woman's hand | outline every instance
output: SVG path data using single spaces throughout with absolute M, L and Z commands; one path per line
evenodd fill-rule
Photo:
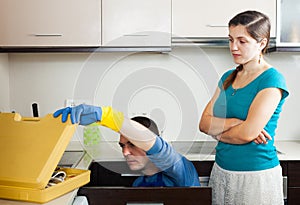
M 253 142 L 255 142 L 257 144 L 267 144 L 268 142 L 268 140 L 272 140 L 272 137 L 264 130 L 263 129 L 256 139 L 253 140 Z

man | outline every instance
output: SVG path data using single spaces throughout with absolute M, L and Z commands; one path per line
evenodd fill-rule
M 57 111 L 53 114 L 55 118 L 62 115 L 62 122 L 66 121 L 69 115 L 73 124 L 78 123 L 81 125 L 87 125 L 96 122 L 111 129 L 120 133 L 120 138 L 119 143 L 122 149 L 123 154 L 126 160 L 128 165 L 131 170 L 138 170 L 142 172 L 143 176 L 138 177 L 133 184 L 133 186 L 154 187 L 162 186 L 165 187 L 171 187 L 176 186 L 181 187 L 200 186 L 198 175 L 196 170 L 192 163 L 183 156 L 178 153 L 165 141 L 160 136 L 156 124 L 150 119 L 143 117 L 138 117 L 131 119 L 125 118 L 122 112 L 118 112 L 110 107 L 100 107 L 82 104 L 78 106 L 64 108 Z

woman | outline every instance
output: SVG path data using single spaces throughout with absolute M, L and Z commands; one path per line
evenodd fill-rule
M 266 51 L 270 36 L 270 22 L 268 16 L 256 11 L 246 11 L 238 14 L 229 21 L 229 43 L 234 62 L 238 64 L 237 68 L 225 72 L 219 81 L 218 86 L 212 98 L 207 105 L 202 115 L 199 126 L 200 131 L 212 136 L 219 141 L 216 147 L 216 154 L 215 163 L 211 174 L 210 185 L 213 191 L 213 204 L 283 204 L 282 172 L 276 152 L 274 141 L 275 131 L 282 106 L 288 93 L 284 78 L 278 71 L 265 61 L 263 55 Z

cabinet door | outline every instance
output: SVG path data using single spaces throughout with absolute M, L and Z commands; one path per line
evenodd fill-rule
M 300 162 L 298 161 L 289 161 L 288 164 L 288 186 L 291 187 L 296 187 L 300 188 L 300 179 L 299 175 L 300 171 Z
M 242 11 L 249 10 L 257 10 L 262 12 L 268 15 L 270 19 L 272 24 L 271 33 L 271 37 L 275 37 L 276 29 L 276 0 L 263 0 L 265 1 L 257 0 L 229 0 L 225 1 L 219 0 L 173 0 L 172 7 L 172 32 L 174 37 L 228 37 L 228 30 L 227 26 L 229 21 L 233 16 Z
M 300 196 L 300 179 L 299 175 L 300 171 L 300 162 L 298 161 L 289 161 L 288 164 L 288 198 L 287 196 L 288 204 L 290 205 L 299 204 Z
M 277 25 L 278 23 L 277 32 L 277 45 L 282 46 L 289 46 L 300 47 L 300 14 L 299 16 L 300 8 L 300 4 L 299 0 L 278 0 L 277 11 Z
M 171 46 L 171 0 L 102 0 L 102 34 L 103 46 L 133 47 L 138 46 Z
M 299 205 L 300 197 L 300 188 L 291 187 L 293 188 L 288 188 L 288 197 L 287 199 L 288 205 Z
M 99 46 L 101 43 L 101 0 L 20 0 L 0 0 L 0 26 L 1 30 L 0 35 L 0 46 L 6 46 L 10 47 L 19 46 L 36 46 L 40 47 L 49 46 Z

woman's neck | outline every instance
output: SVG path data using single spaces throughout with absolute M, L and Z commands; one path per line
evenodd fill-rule
M 237 75 L 232 85 L 233 89 L 239 89 L 244 87 L 254 80 L 255 79 L 266 70 L 271 67 L 270 65 L 263 60 L 262 59 L 260 63 L 256 62 L 253 61 L 243 65 L 243 69 L 237 73 Z
M 264 71 L 271 67 L 271 65 L 266 62 L 263 58 L 262 56 L 260 62 L 259 62 L 256 60 L 250 61 L 243 65 L 243 68 L 241 72 L 247 75 L 251 75 L 263 72 Z

